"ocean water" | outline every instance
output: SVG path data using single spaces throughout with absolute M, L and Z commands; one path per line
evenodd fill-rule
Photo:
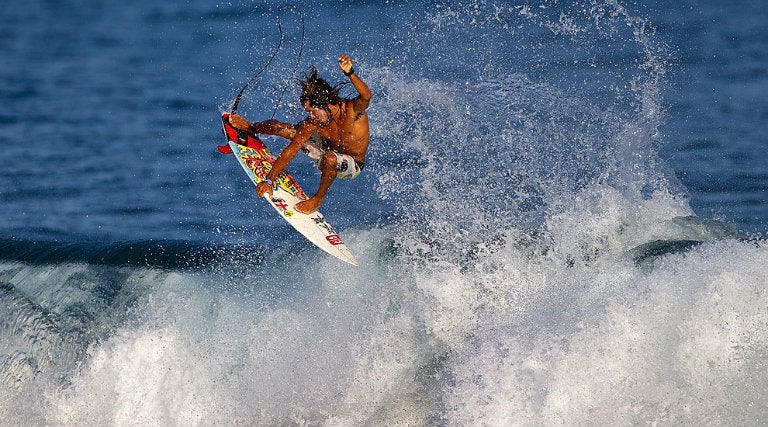
M 51 2 L 35 0 L 0 11 L 0 406 L 0 426 L 388 425 L 409 426 L 626 425 L 763 425 L 768 417 L 768 280 L 767 209 L 768 163 L 764 159 L 768 113 L 768 12 L 761 2 L 661 1 L 651 5 L 611 0 L 519 2 L 483 0 L 452 1 L 188 2 Z M 330 81 L 343 81 L 334 59 L 347 52 L 375 94 L 370 109 L 372 143 L 366 169 L 357 180 L 335 183 L 322 209 L 362 264 L 355 269 L 311 246 L 261 202 L 235 162 L 214 150 L 223 141 L 219 120 L 245 82 L 275 56 L 245 93 L 239 112 L 249 118 L 302 119 L 295 82 L 314 64 Z M 311 192 L 319 176 L 307 159 L 297 158 L 289 169 Z M 266 139 L 278 151 L 284 141 Z

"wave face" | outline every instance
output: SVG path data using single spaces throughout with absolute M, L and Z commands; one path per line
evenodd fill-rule
M 321 254 L 212 263 L 179 269 L 69 261 L 33 263 L 7 260 L 0 262 L 2 358 L 0 364 L 3 424 L 104 425 L 235 425 L 239 424 L 402 425 L 638 424 L 652 422 L 676 424 L 750 423 L 764 414 L 762 391 L 768 379 L 761 367 L 768 338 L 765 333 L 768 250 L 764 242 L 741 240 L 694 218 L 682 217 L 656 223 L 658 240 L 648 249 L 635 245 L 639 223 L 626 220 L 614 204 L 596 225 L 593 213 L 570 213 L 551 223 L 547 234 L 535 236 L 512 232 L 457 254 L 449 242 L 418 240 L 407 226 L 354 232 L 348 240 L 361 255 L 363 268 L 348 268 Z M 641 248 L 643 265 L 636 263 L 636 248 Z M 646 210 L 658 208 L 656 199 Z
M 615 1 L 509 5 L 484 0 L 446 4 L 423 1 L 404 6 L 357 1 L 349 10 L 324 2 L 307 29 L 310 38 L 358 46 L 359 18 L 381 20 L 362 33 L 379 50 L 358 63 L 378 95 L 371 107 L 373 148 L 360 203 L 337 208 L 333 219 L 362 266 L 356 269 L 329 257 L 284 229 L 277 218 L 253 220 L 260 225 L 241 226 L 256 208 L 226 199 L 236 185 L 217 182 L 210 159 L 189 159 L 200 177 L 146 196 L 184 205 L 185 217 L 145 200 L 146 210 L 98 212 L 98 220 L 117 228 L 122 219 L 135 240 L 84 238 L 87 219 L 61 223 L 44 215 L 35 234 L 0 240 L 0 424 L 9 426 L 214 425 L 754 425 L 768 416 L 768 373 L 763 366 L 768 346 L 768 246 L 763 239 L 743 235 L 729 223 L 697 217 L 685 189 L 658 152 L 666 142 L 664 93 L 673 55 L 650 22 Z M 210 22 L 210 34 L 182 34 L 206 51 L 232 51 L 224 34 L 256 15 L 265 28 L 273 22 L 275 10 L 195 3 L 182 9 L 170 3 L 125 19 L 198 24 L 200 15 Z M 317 42 L 307 46 L 307 56 L 335 59 L 337 47 Z M 199 183 L 210 178 L 214 202 L 203 203 Z M 49 201 L 70 200 L 64 188 Z M 105 49 L 120 41 L 94 38 Z M 194 227 L 189 240 L 175 227 Z M 218 239 L 200 229 L 223 229 Z M 179 188 L 177 200 L 167 198 L 169 188 Z M 10 230 L 26 229 L 20 218 Z M 242 178 L 232 163 L 232 177 Z

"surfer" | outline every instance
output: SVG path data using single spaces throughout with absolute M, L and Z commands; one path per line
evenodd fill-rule
M 308 117 L 296 125 L 273 120 L 251 123 L 235 113 L 228 118 L 233 127 L 247 132 L 280 136 L 290 141 L 276 160 L 265 180 L 257 185 L 256 190 L 259 195 L 272 194 L 274 182 L 278 176 L 299 151 L 303 151 L 317 162 L 317 166 L 321 173 L 319 188 L 312 197 L 295 205 L 297 211 L 308 214 L 317 210 L 322 203 L 330 187 L 336 178 L 355 179 L 363 169 L 369 142 L 369 125 L 366 110 L 369 105 L 372 94 L 369 88 L 357 75 L 353 67 L 353 60 L 347 55 L 340 55 L 338 61 L 340 68 L 350 81 L 359 95 L 352 99 L 342 99 L 339 94 L 340 85 L 332 86 L 322 78 L 318 77 L 316 68 L 312 67 L 308 76 L 300 83 L 302 90 L 300 98 L 301 104 L 308 113 Z

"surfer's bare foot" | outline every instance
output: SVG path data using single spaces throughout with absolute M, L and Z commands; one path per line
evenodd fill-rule
M 305 214 L 310 214 L 318 210 L 319 206 L 322 204 L 322 200 L 319 200 L 313 197 L 307 200 L 298 203 L 293 207 L 299 212 Z

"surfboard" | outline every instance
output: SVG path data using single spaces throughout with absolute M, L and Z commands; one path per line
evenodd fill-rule
M 271 196 L 267 195 L 264 197 L 280 216 L 311 242 L 326 252 L 350 264 L 359 266 L 357 261 L 334 228 L 318 210 L 308 215 L 296 211 L 294 205 L 309 198 L 297 182 L 288 172 L 284 170 L 275 181 L 276 186 Z M 276 159 L 265 144 L 257 137 L 234 128 L 229 122 L 229 112 L 222 115 L 223 131 L 227 139 L 227 145 L 218 147 L 220 152 L 227 153 L 232 152 L 235 158 L 255 186 L 264 180 Z

